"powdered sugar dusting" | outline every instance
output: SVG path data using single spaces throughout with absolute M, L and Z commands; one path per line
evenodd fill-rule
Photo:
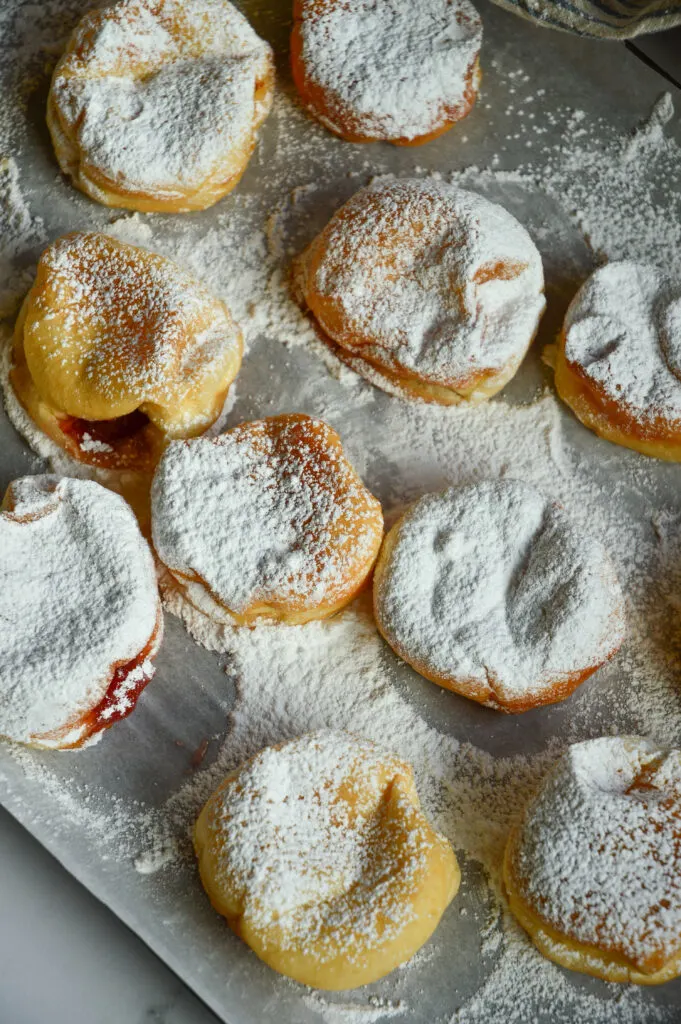
M 487 482 L 422 498 L 401 521 L 394 544 L 375 581 L 377 615 L 383 634 L 403 657 L 438 677 L 452 682 L 454 688 L 494 706 L 513 706 L 513 702 L 539 700 L 586 670 L 600 665 L 621 643 L 624 635 L 623 597 L 607 554 L 597 540 L 574 529 L 562 510 L 538 492 L 516 481 Z
M 672 427 L 681 420 L 681 281 L 652 265 L 630 262 L 611 262 L 594 273 L 582 287 L 569 308 L 565 323 L 565 355 L 568 362 L 575 364 L 580 372 L 639 424 L 657 426 L 666 423 Z
M 547 124 L 526 120 L 528 108 L 519 109 L 517 101 L 508 110 L 516 133 L 533 159 L 517 162 L 513 169 L 501 169 L 502 153 L 496 154 L 488 167 L 471 166 L 450 175 L 455 184 L 485 189 L 496 184 L 503 190 L 517 185 L 552 197 L 568 219 L 582 231 L 597 261 L 612 260 L 633 260 L 652 263 L 673 274 L 681 269 L 681 221 L 676 180 L 681 152 L 677 141 L 664 130 L 674 113 L 674 102 L 669 93 L 662 93 L 647 117 L 629 133 L 619 133 L 607 119 L 589 119 L 583 110 L 546 112 Z M 553 128 L 559 129 L 562 141 L 542 144 L 542 134 Z M 541 89 L 529 99 L 541 101 L 544 94 Z M 546 224 L 540 235 L 555 228 Z M 500 149 L 507 149 L 510 136 Z
M 333 129 L 383 139 L 412 138 L 428 134 L 452 119 L 451 114 L 461 108 L 472 85 L 473 70 L 482 42 L 482 25 L 478 13 L 468 0 L 419 0 L 418 6 L 406 6 L 397 0 L 356 0 L 351 5 L 335 0 L 322 4 L 314 0 L 299 2 L 301 50 L 305 81 L 324 93 L 328 114 L 311 103 L 311 110 Z
M 224 377 L 233 375 L 240 359 L 240 334 L 225 306 L 211 297 L 207 290 L 172 262 L 95 233 L 75 233 L 53 243 L 41 257 L 38 284 L 31 295 L 23 330 L 23 346 L 38 390 L 61 411 L 86 418 L 114 418 L 139 408 L 169 431 L 181 434 L 213 420 L 215 393 L 224 391 Z
M 513 919 L 505 918 L 505 950 L 503 955 L 490 965 L 489 974 L 485 982 L 470 1000 L 453 1014 L 447 1024 L 528 1024 L 527 999 L 534 1000 L 542 1009 L 546 1020 L 556 1024 L 571 1024 L 575 1021 L 593 1024 L 673 1024 L 676 1012 L 674 1008 L 655 1006 L 634 986 L 602 986 L 598 994 L 576 987 L 569 973 L 553 965 L 530 944 L 520 926 Z
M 100 711 L 99 718 L 105 722 L 116 718 L 123 717 L 131 711 L 135 704 L 136 691 L 142 682 L 151 678 L 155 671 L 155 667 L 151 659 L 147 658 L 130 671 L 120 685 L 117 687 L 114 700 Z
M 615 738 L 590 741 L 572 746 L 551 772 L 539 795 L 530 805 L 513 848 L 512 869 L 521 897 L 558 933 L 617 956 L 645 969 L 647 964 L 664 964 L 678 952 L 681 932 L 681 830 L 678 823 L 681 800 L 681 754 L 677 751 L 661 751 L 647 741 Z
M 79 443 L 81 450 L 88 452 L 92 452 L 109 453 L 115 451 L 110 444 L 94 438 L 86 432 L 83 435 Z
M 452 173 L 456 182 L 501 202 L 528 226 L 546 261 L 552 329 L 596 259 L 633 257 L 673 268 L 681 249 L 677 178 L 681 160 L 678 146 L 659 118 L 643 126 L 633 147 L 620 104 L 611 104 L 607 119 L 594 117 L 601 95 L 594 89 L 587 113 L 556 108 L 556 93 L 571 105 L 573 82 L 594 83 L 587 64 L 557 58 L 550 85 L 540 77 L 555 48 L 569 42 L 546 33 L 540 49 L 527 37 L 537 65 L 517 66 L 523 26 L 487 7 L 486 29 L 504 51 L 486 58 L 488 99 L 477 106 L 483 139 L 466 125 L 419 152 L 337 145 L 281 91 L 263 137 L 267 157 L 251 166 L 264 195 L 252 193 L 248 180 L 208 221 L 204 218 L 120 218 L 110 230 L 188 265 L 243 321 L 253 352 L 232 421 L 289 408 L 303 409 L 336 425 L 362 474 L 393 517 L 423 493 L 490 477 L 522 477 L 561 501 L 574 521 L 605 542 L 627 595 L 629 636 L 616 660 L 565 704 L 507 721 L 419 679 L 380 642 L 366 608 L 356 607 L 324 625 L 248 630 L 196 625 L 227 654 L 229 677 L 222 676 L 210 655 L 190 647 L 181 626 L 168 618 L 167 663 L 135 713 L 92 751 L 56 758 L 3 747 L 1 772 L 4 801 L 63 859 L 86 865 L 90 884 L 160 948 L 179 950 L 178 967 L 217 1002 L 232 999 L 232 978 L 249 979 L 252 1017 L 359 1023 L 366 1003 L 401 1022 L 453 1020 L 458 1024 L 526 1024 L 531 1018 L 558 1024 L 671 1024 L 677 1017 L 677 984 L 647 991 L 608 986 L 560 970 L 535 951 L 520 928 L 501 914 L 475 861 L 483 863 L 495 887 L 506 837 L 540 777 L 567 740 L 632 730 L 680 746 L 677 629 L 681 557 L 677 467 L 654 464 L 589 436 L 549 391 L 541 396 L 542 375 L 532 352 L 502 399 L 473 411 L 430 409 L 392 400 L 366 385 L 311 339 L 310 328 L 287 293 L 287 260 L 306 246 L 341 202 L 375 174 L 392 170 L 412 176 L 415 159 L 446 176 L 474 158 L 485 166 Z M 465 883 L 423 958 L 363 992 L 318 1000 L 255 965 L 203 902 L 188 853 L 188 832 L 202 804 L 226 773 L 265 744 L 323 727 L 346 728 L 376 739 L 416 764 L 423 804 L 460 853 Z M 69 0 L 50 0 L 15 17 L 12 5 L 0 5 L 0 25 L 10 27 L 8 103 L 0 113 L 0 136 L 21 167 L 22 196 L 32 215 L 44 216 L 52 238 L 77 225 L 103 231 L 110 212 L 77 196 L 44 165 L 45 206 L 19 153 L 35 133 L 14 93 L 14 66 L 40 71 L 84 8 Z M 642 74 L 617 93 L 637 117 L 654 87 Z M 202 770 L 187 777 L 189 754 L 207 736 L 213 737 Z M 231 733 L 221 738 L 234 682 L 240 693 Z M 35 257 L 29 239 L 17 239 L 27 266 Z
M 215 764 L 167 804 L 166 814 L 190 821 L 192 808 L 198 808 L 225 773 L 265 746 L 322 728 L 345 729 L 370 738 L 413 763 L 424 811 L 460 852 L 484 865 L 495 891 L 501 892 L 500 868 L 508 832 L 559 749 L 555 743 L 535 757 L 494 757 L 430 726 L 399 686 L 386 684 L 394 675 L 389 653 L 376 634 L 366 599 L 332 620 L 295 627 L 262 626 L 255 630 L 229 628 L 219 637 L 213 625 L 185 605 L 186 619 L 198 639 L 230 651 L 229 673 L 238 684 L 239 698 L 233 711 L 229 738 Z M 571 984 L 562 972 L 533 949 L 519 927 L 498 908 L 490 920 L 485 941 L 487 981 L 452 1017 L 452 1023 L 525 1024 L 529 1006 L 540 1005 L 562 1022 L 576 1017 L 602 1024 L 674 1020 L 664 1009 L 644 1006 L 636 989 L 588 993 Z M 346 996 L 336 1010 L 331 997 L 324 997 L 324 1007 L 318 1007 L 324 1021 L 356 1023 L 364 1009 L 349 1005 Z M 386 1002 L 397 1001 L 405 983 L 393 975 L 374 990 Z M 604 728 L 614 707 L 590 701 L 591 729 Z M 447 941 L 436 937 L 428 949 L 435 962 L 448 961 Z M 459 895 L 447 919 L 450 924 L 459 904 Z M 404 970 L 404 979 L 420 969 L 418 965 Z M 408 995 L 403 1018 L 409 1020 Z
M 177 861 L 180 854 L 177 843 L 171 840 L 163 841 L 135 856 L 133 862 L 135 870 L 142 875 L 151 875 Z
M 376 997 L 371 997 L 363 1002 L 331 1002 L 318 993 L 313 993 L 303 997 L 304 1003 L 320 1015 L 325 1024 L 371 1024 L 399 1016 L 408 1011 L 408 1005 L 400 1001 L 394 1002 Z
M 0 514 L 3 558 L 0 570 L 0 612 L 4 636 L 0 683 L 0 734 L 17 741 L 51 744 L 51 735 L 72 725 L 71 731 L 59 736 L 59 742 L 76 742 L 86 727 L 78 720 L 101 701 L 109 686 L 115 666 L 132 660 L 148 645 L 156 627 L 159 603 L 151 555 L 131 511 L 121 499 L 92 482 L 29 476 L 13 484 L 14 508 Z M 125 688 L 154 673 L 149 660 L 135 670 L 142 675 L 126 681 Z
M 532 339 L 544 307 L 541 258 L 525 229 L 506 210 L 475 195 L 432 180 L 382 181 L 356 194 L 334 217 L 300 260 L 299 290 L 325 332 L 345 350 L 395 372 L 415 374 L 419 379 L 457 389 L 469 389 L 477 379 L 518 363 Z
M 431 865 L 430 855 L 439 847 L 444 857 L 448 844 L 432 831 L 416 808 L 406 767 L 365 740 L 326 730 L 293 741 L 278 749 L 265 749 L 212 797 L 198 822 L 196 838 L 199 855 L 209 874 L 205 880 L 225 898 L 248 930 L 266 939 L 269 929 L 274 929 L 272 940 L 279 947 L 308 957 L 314 948 L 314 962 L 323 965 L 338 958 L 366 971 L 367 954 L 392 943 L 415 918 L 413 897 Z M 384 821 L 379 809 L 389 791 L 392 811 Z
M 229 611 L 242 614 L 257 604 L 273 610 L 299 611 L 329 605 L 352 595 L 369 572 L 382 536 L 382 520 L 379 503 L 370 496 L 343 455 L 333 434 L 325 424 L 302 416 L 246 424 L 214 439 L 171 445 L 159 465 L 152 489 L 153 540 L 158 555 L 186 587 L 186 579 L 198 581 L 191 590 L 192 598 L 204 586 L 224 608 L 222 618 L 230 621 Z
M 33 250 L 45 240 L 45 229 L 41 218 L 32 214 L 26 199 L 21 190 L 19 170 L 15 160 L 11 157 L 0 157 L 0 318 L 11 315 L 15 309 L 18 297 L 31 284 L 31 269 L 24 266 L 27 247 Z

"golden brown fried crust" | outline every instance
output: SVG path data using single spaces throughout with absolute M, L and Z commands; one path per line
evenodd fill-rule
M 404 905 L 411 911 L 408 921 L 393 935 L 387 926 L 378 941 L 352 931 L 352 911 L 369 897 L 363 884 L 356 884 L 346 895 L 347 915 L 322 928 L 318 939 L 302 943 L 289 940 L 285 926 L 254 923 L 237 882 L 226 867 L 223 849 L 226 817 L 223 810 L 231 788 L 240 786 L 240 773 L 250 762 L 227 777 L 202 810 L 194 828 L 194 844 L 202 884 L 214 909 L 225 918 L 230 928 L 271 968 L 299 982 L 327 991 L 341 991 L 355 988 L 381 978 L 406 961 L 432 936 L 445 910 L 458 891 L 461 878 L 459 866 L 450 844 L 430 826 L 421 809 L 411 766 L 386 757 L 375 796 L 369 794 L 360 760 L 356 776 L 338 788 L 338 799 L 351 809 L 340 812 L 343 817 L 353 815 L 357 824 L 368 818 L 374 823 L 372 857 L 367 859 L 393 865 L 381 882 L 385 900 L 400 908 Z M 422 870 L 412 884 L 402 885 L 402 865 L 408 864 L 416 842 L 426 847 Z M 278 751 L 287 744 L 278 744 L 269 750 Z
M 242 625 L 253 625 L 261 619 L 294 625 L 331 617 L 341 610 L 370 585 L 374 563 L 378 555 L 383 537 L 383 517 L 380 502 L 370 493 L 345 457 L 340 437 L 332 428 L 303 414 L 284 414 L 241 424 L 226 433 L 252 438 L 256 445 L 259 437 L 269 445 L 272 441 L 279 456 L 296 464 L 298 454 L 301 475 L 308 474 L 325 487 L 331 478 L 337 480 L 333 496 L 339 507 L 348 500 L 348 485 L 356 489 L 349 509 L 340 515 L 334 524 L 329 549 L 336 545 L 352 552 L 359 536 L 354 521 L 361 517 L 363 530 L 370 524 L 373 537 L 370 549 L 362 560 L 355 558 L 346 576 L 340 578 L 329 599 L 309 607 L 306 595 L 290 594 L 287 599 L 279 603 L 258 602 L 239 612 L 226 606 L 198 573 L 185 574 L 175 569 L 168 569 L 173 580 L 186 600 L 204 614 Z M 324 469 L 330 465 L 339 468 L 337 472 L 325 473 Z
M 103 469 L 152 472 L 170 436 L 191 436 L 203 432 L 218 417 L 241 361 L 243 341 L 225 306 L 164 258 L 100 234 L 72 234 L 56 241 L 42 255 L 34 283 L 23 304 L 15 326 L 10 383 L 18 399 L 36 425 L 75 460 Z M 174 353 L 167 382 L 160 381 L 157 395 L 136 384 L 135 366 L 143 375 L 156 337 L 170 323 Z M 190 375 L 181 369 L 183 356 L 203 330 L 214 330 L 216 324 L 225 331 L 225 343 L 214 369 L 207 362 L 205 373 L 194 359 Z M 78 384 L 86 363 L 97 350 L 111 350 L 99 384 L 92 374 L 86 379 L 87 387 Z M 192 319 L 178 313 L 172 304 L 172 295 L 193 296 L 196 288 Z M 54 267 L 53 255 L 61 246 L 74 262 L 66 273 Z M 171 279 L 167 306 L 155 293 L 167 267 Z M 106 302 L 98 302 L 99 288 L 108 296 Z M 90 291 L 81 284 L 96 281 Z M 53 360 L 57 345 L 62 359 Z M 110 371 L 113 357 L 119 370 Z
M 179 213 L 203 210 L 213 205 L 234 189 L 243 175 L 257 143 L 257 133 L 270 110 L 274 92 L 275 75 L 273 59 L 270 53 L 264 74 L 256 80 L 254 93 L 255 113 L 251 132 L 245 144 L 232 150 L 219 170 L 198 187 L 190 188 L 177 184 L 171 195 L 161 189 L 136 189 L 110 177 L 96 165 L 90 154 L 81 148 L 78 141 L 79 122 L 71 122 L 56 101 L 54 84 L 59 76 L 70 77 L 82 70 L 84 39 L 90 40 L 108 19 L 107 8 L 88 12 L 75 30 L 54 71 L 47 104 L 46 118 L 56 157 L 62 172 L 68 175 L 79 190 L 103 205 L 142 212 Z M 182 25 L 171 26 L 171 34 L 181 37 L 184 33 Z M 137 72 L 141 79 L 145 77 L 147 70 L 142 62 Z
M 534 908 L 530 907 L 520 894 L 513 866 L 515 848 L 519 840 L 520 832 L 514 828 L 509 837 L 505 850 L 503 866 L 503 882 L 510 910 L 527 933 L 538 950 L 546 957 L 564 968 L 593 976 L 612 983 L 632 983 L 649 986 L 665 983 L 681 975 L 681 952 L 665 962 L 658 957 L 644 970 L 633 964 L 624 957 L 594 946 L 579 942 L 560 932 L 543 920 Z
M 497 375 L 485 372 L 470 376 L 466 385 L 462 385 L 456 389 L 433 383 L 402 371 L 390 369 L 369 358 L 365 358 L 338 345 L 322 328 L 312 313 L 308 308 L 307 316 L 318 337 L 337 358 L 366 380 L 391 394 L 429 404 L 452 406 L 463 404 L 476 404 L 486 400 L 500 391 L 516 373 L 520 360 L 511 362 Z
M 461 366 L 447 379 L 435 379 L 399 364 L 393 353 L 357 317 L 354 322 L 348 317 L 341 293 L 323 293 L 315 284 L 321 266 L 332 275 L 341 271 L 347 259 L 343 244 L 334 242 L 345 233 L 362 232 L 364 223 L 382 215 L 383 199 L 381 191 L 363 190 L 337 211 L 327 225 L 292 263 L 291 288 L 294 299 L 307 315 L 318 336 L 337 357 L 370 382 L 391 393 L 433 404 L 452 405 L 485 401 L 501 390 L 516 373 L 538 330 L 539 320 L 523 344 L 503 366 Z M 413 230 L 413 238 L 406 230 L 404 218 L 394 217 L 382 230 L 375 260 L 388 274 L 396 264 L 400 245 L 416 252 L 423 246 L 421 205 L 407 215 Z M 493 280 L 505 281 L 521 275 L 527 267 L 527 263 L 499 260 L 480 267 L 474 279 L 477 285 Z M 426 211 L 437 211 L 438 196 L 419 200 Z M 460 291 L 455 290 L 458 300 L 463 303 Z
M 564 328 L 557 340 L 557 344 L 547 355 L 547 361 L 554 364 L 556 389 L 560 398 L 570 407 L 581 422 L 599 436 L 611 442 L 637 451 L 643 454 L 668 461 L 681 461 L 681 422 L 670 420 L 662 416 L 641 422 L 628 412 L 625 407 L 612 400 L 598 384 L 591 380 L 579 364 L 568 359 L 565 352 L 566 337 Z

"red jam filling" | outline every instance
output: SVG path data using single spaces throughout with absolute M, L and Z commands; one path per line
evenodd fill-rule
M 80 446 L 82 442 L 88 440 L 114 447 L 121 442 L 133 437 L 146 427 L 149 422 L 148 416 L 137 410 L 129 414 L 109 420 L 91 421 L 74 417 L 65 417 L 59 421 L 60 428 L 64 434 L 72 438 Z
M 153 676 L 153 668 L 149 673 L 141 671 L 133 683 L 129 683 L 129 676 L 145 662 L 153 649 L 156 636 L 156 630 L 149 643 L 136 657 L 116 669 L 110 684 L 101 702 L 84 717 L 83 723 L 86 727 L 88 736 L 107 728 L 116 722 L 126 717 L 133 711 L 142 692 Z

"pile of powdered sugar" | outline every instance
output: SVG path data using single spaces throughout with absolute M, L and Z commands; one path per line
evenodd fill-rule
M 628 136 L 618 136 L 604 123 L 599 131 L 593 126 L 587 127 L 585 114 L 580 117 L 577 146 L 567 145 L 548 166 L 544 179 L 549 191 L 559 198 L 563 190 L 563 202 L 586 235 L 593 250 L 600 258 L 647 260 L 672 272 L 681 270 L 681 219 L 678 215 L 679 198 L 675 178 L 678 171 L 679 147 L 672 137 L 665 134 L 664 127 L 675 115 L 672 97 L 666 92 L 660 97 L 648 117 Z
M 535 120 L 527 121 L 527 110 L 513 109 L 511 115 L 515 123 L 515 141 L 528 143 L 532 158 L 509 169 L 501 168 L 503 154 L 497 154 L 487 167 L 472 165 L 451 175 L 454 182 L 487 192 L 487 188 L 514 186 L 548 195 L 584 235 L 597 261 L 628 259 L 647 261 L 673 272 L 681 269 L 681 216 L 677 179 L 681 147 L 665 129 L 675 116 L 673 99 L 669 93 L 662 94 L 646 119 L 627 133 L 620 133 L 605 119 L 590 119 L 583 110 L 546 112 L 545 128 L 540 129 Z M 532 233 L 543 251 L 542 241 L 549 242 L 557 227 L 549 222 Z M 541 133 L 552 130 L 560 135 L 560 141 L 546 141 Z

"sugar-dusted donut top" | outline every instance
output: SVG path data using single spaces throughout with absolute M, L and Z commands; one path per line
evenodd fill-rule
M 542 789 L 530 805 L 513 846 L 511 865 L 520 896 L 546 923 L 565 936 L 615 955 L 619 953 L 638 966 L 658 957 L 663 964 L 681 948 L 681 753 L 677 750 L 660 750 L 647 740 L 632 737 L 608 738 L 582 742 L 569 748 L 543 783 Z
M 265 116 L 256 97 L 257 83 L 267 76 L 273 61 L 269 45 L 259 38 L 242 14 L 227 0 L 121 0 L 109 8 L 90 12 L 79 24 L 53 78 L 52 95 L 64 126 L 76 137 L 83 161 L 125 189 L 171 198 L 198 188 L 217 171 L 233 151 L 248 145 L 254 126 Z
M 154 544 L 159 557 L 170 569 L 190 578 L 199 578 L 228 610 L 241 614 L 254 604 L 265 603 L 297 610 L 332 603 L 353 592 L 370 568 L 383 535 L 381 510 L 343 454 L 338 435 L 324 423 L 300 414 L 246 423 L 218 437 L 171 444 L 161 460 L 152 486 L 152 516 Z
M 299 0 L 301 56 L 307 81 L 325 94 L 330 126 L 334 128 L 334 110 L 341 109 L 343 126 L 350 122 L 357 133 L 385 139 L 412 138 L 428 134 L 448 120 L 448 113 L 463 105 L 482 40 L 482 22 L 470 0 L 420 0 L 416 3 L 405 3 L 401 0 L 352 0 Z
M 409 898 L 427 868 L 429 853 L 435 844 L 447 845 L 445 839 L 432 831 L 420 813 L 411 768 L 366 740 L 346 733 L 321 731 L 260 752 L 217 791 L 204 810 L 215 875 L 210 882 L 230 896 L 230 904 L 241 909 L 250 931 L 276 929 L 276 940 L 284 947 L 314 954 L 320 962 L 340 953 L 352 960 L 363 950 L 388 942 L 414 917 Z
M 226 376 L 230 382 L 241 359 L 241 334 L 223 303 L 172 261 L 99 233 L 73 233 L 53 242 L 41 256 L 35 284 L 27 299 L 22 343 L 30 373 L 42 397 L 62 412 L 87 419 L 108 419 L 125 415 L 139 408 L 168 432 L 182 434 L 210 422 L 216 393 L 224 389 Z
M 545 305 L 541 256 L 525 229 L 508 211 L 476 194 L 440 182 L 408 179 L 379 183 L 359 191 L 335 215 L 302 257 L 302 288 L 307 303 L 324 330 L 338 344 L 356 354 L 395 371 L 454 388 L 496 372 L 521 359 L 533 337 Z
M 580 289 L 569 307 L 565 322 L 565 355 L 594 386 L 644 428 L 660 419 L 681 425 L 681 279 L 674 279 L 658 268 L 648 264 L 624 261 L 610 263 L 596 270 Z
M 383 632 L 405 659 L 437 676 L 457 681 L 462 689 L 466 682 L 490 687 L 502 703 L 532 695 L 600 664 L 620 645 L 623 635 L 623 598 L 612 564 L 600 543 L 574 526 L 561 508 L 532 487 L 516 481 L 490 481 L 423 497 L 409 510 L 396 528 L 396 540 L 376 581 L 375 600 Z
M 121 497 L 91 481 L 39 476 L 14 481 L 8 492 L 8 510 L 0 512 L 0 735 L 25 743 L 48 734 L 74 723 L 73 733 L 61 737 L 62 744 L 77 741 L 82 728 L 77 720 L 102 701 L 117 666 L 131 661 L 143 651 L 157 628 L 159 601 L 152 555 L 141 534 L 132 510 Z

